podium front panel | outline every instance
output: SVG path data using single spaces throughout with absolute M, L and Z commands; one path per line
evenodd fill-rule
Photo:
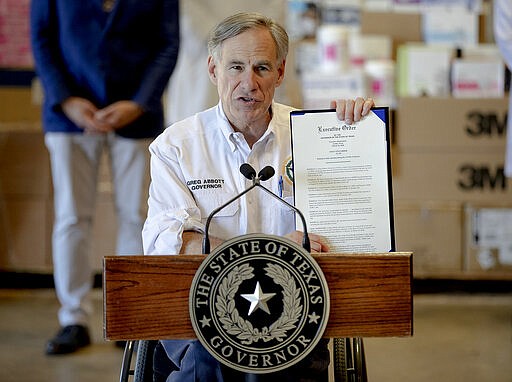
M 176 339 L 195 338 L 189 315 L 189 292 L 196 270 L 204 259 L 204 255 L 180 255 L 176 256 L 113 256 L 104 258 L 103 288 L 104 292 L 104 337 L 108 340 Z M 331 298 L 330 316 L 324 336 L 332 338 L 355 337 L 398 337 L 411 336 L 413 331 L 412 318 L 412 254 L 408 252 L 358 254 L 312 254 L 324 273 L 328 284 Z

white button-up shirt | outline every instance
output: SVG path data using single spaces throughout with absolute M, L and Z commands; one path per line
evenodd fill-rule
M 272 104 L 272 119 L 265 134 L 250 148 L 241 133 L 235 132 L 229 123 L 220 104 L 168 127 L 150 146 L 151 160 L 151 179 L 148 216 L 143 229 L 144 254 L 178 254 L 182 244 L 182 234 L 184 230 L 202 230 L 210 213 L 252 185 L 252 181 L 245 178 L 238 170 L 243 163 L 251 164 L 257 173 L 266 166 L 272 166 L 276 173 L 270 180 L 260 183 L 293 205 L 292 169 L 289 113 L 293 108 L 276 103 Z M 216 214 L 209 225 L 209 235 L 225 240 L 247 233 L 261 233 L 284 235 L 295 230 L 295 215 L 291 209 L 261 189 L 257 187 Z

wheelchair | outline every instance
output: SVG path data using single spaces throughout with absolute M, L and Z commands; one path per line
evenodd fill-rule
M 331 366 L 334 374 L 334 382 L 367 382 L 367 376 L 365 354 L 362 338 L 334 338 L 332 341 L 332 353 L 333 353 Z M 153 382 L 153 356 L 158 340 L 140 340 L 138 341 L 127 341 L 124 352 L 120 375 L 120 382 Z

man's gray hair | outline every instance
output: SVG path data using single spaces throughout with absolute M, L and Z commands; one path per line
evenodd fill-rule
M 289 40 L 287 32 L 282 26 L 272 19 L 268 17 L 258 13 L 241 12 L 228 17 L 219 23 L 210 33 L 208 44 L 208 51 L 215 59 L 219 59 L 221 47 L 223 42 L 228 39 L 236 36 L 248 30 L 256 28 L 264 28 L 268 29 L 276 45 L 277 57 L 278 61 L 284 60 L 287 55 L 289 47 Z

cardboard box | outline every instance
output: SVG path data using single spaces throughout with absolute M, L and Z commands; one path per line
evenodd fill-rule
M 52 263 L 51 239 L 53 228 L 53 200 L 49 159 L 42 132 L 5 132 L 0 134 L 0 269 L 21 272 L 38 272 L 51 273 L 53 268 Z M 117 224 L 112 194 L 113 190 L 108 155 L 104 153 L 100 163 L 98 187 L 91 247 L 91 265 L 96 273 L 101 273 L 103 257 L 116 254 Z M 142 198 L 143 213 L 147 211 L 147 192 Z M 149 190 L 149 171 L 146 171 L 145 190 Z
M 23 272 L 42 272 L 47 273 L 51 272 L 52 267 L 51 252 L 51 240 L 52 226 L 51 222 L 53 218 L 52 205 L 48 198 L 37 196 L 22 196 L 18 197 L 9 197 L 1 201 L 3 204 L 3 214 L 5 235 L 2 235 L 6 241 L 4 245 L 6 251 L 0 253 L 0 266 L 3 270 Z
M 461 273 L 462 269 L 462 203 L 450 203 L 422 201 L 407 203 L 399 202 L 395 203 L 395 233 L 398 251 L 413 251 L 413 258 L 414 278 L 420 278 L 426 277 L 433 278 L 453 277 Z
M 0 236 L 0 266 L 3 270 L 23 272 L 38 272 L 51 273 L 52 268 L 51 251 L 51 239 L 53 214 L 52 189 L 49 158 L 42 131 L 28 129 L 21 131 L 0 131 L 0 215 L 2 232 Z
M 406 201 L 422 201 L 427 200 L 469 202 L 492 202 L 498 200 L 506 202 L 512 202 L 512 183 L 504 176 L 504 151 L 498 150 L 487 152 L 455 152 L 451 153 L 430 151 L 417 151 L 411 152 L 395 149 L 392 154 L 393 178 L 393 187 L 395 200 Z
M 362 34 L 370 34 L 385 35 L 391 37 L 393 41 L 393 51 L 396 52 L 398 46 L 406 42 L 420 42 L 423 40 L 421 28 L 421 15 L 418 13 L 407 14 L 392 12 L 374 12 L 362 11 L 360 17 L 360 26 Z M 395 52 L 392 57 L 395 60 Z
M 7 195 L 32 195 L 47 196 L 52 194 L 52 186 L 50 165 L 48 152 L 44 143 L 44 136 L 41 130 L 36 132 L 0 132 L 0 187 L 3 193 Z
M 512 279 L 512 203 L 499 203 L 495 202 L 484 204 L 468 204 L 465 206 L 464 221 L 464 231 L 465 235 L 464 246 L 464 267 L 465 273 L 488 276 L 499 276 Z
M 39 197 L 20 196 L 0 200 L 0 269 L 10 271 L 23 272 L 52 273 L 52 242 L 53 220 L 53 203 L 51 199 Z M 95 212 L 91 246 L 91 267 L 97 273 L 102 273 L 103 257 L 116 254 L 117 223 L 112 200 L 104 194 L 99 194 Z
M 40 127 L 41 113 L 41 106 L 33 101 L 32 89 L 29 87 L 0 87 L 0 98 L 3 102 L 0 102 L 0 123 L 17 123 L 36 124 Z
M 482 99 L 469 99 L 413 97 L 403 97 L 398 100 L 396 115 L 396 130 L 395 143 L 399 148 L 411 151 L 428 149 L 438 151 L 484 151 L 497 150 L 503 153 L 505 148 L 508 105 L 508 98 Z

